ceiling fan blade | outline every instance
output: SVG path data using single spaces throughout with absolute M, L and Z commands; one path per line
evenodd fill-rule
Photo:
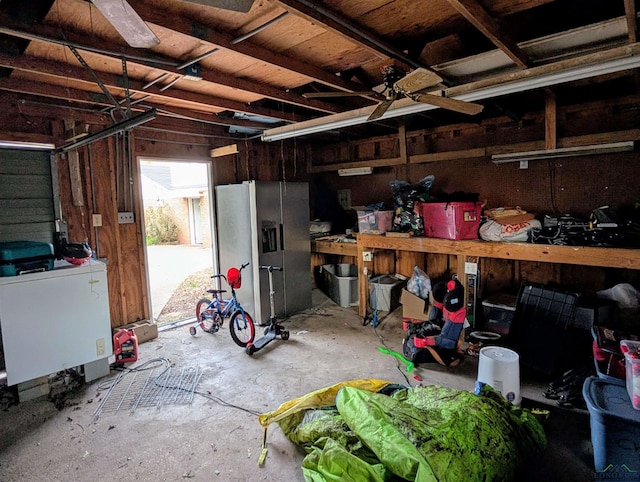
M 413 94 L 415 95 L 408 96 L 415 101 L 428 104 L 469 115 L 475 115 L 480 113 L 484 107 L 483 105 L 440 96 L 431 94 Z
M 386 100 L 379 103 L 378 105 L 373 111 L 368 118 L 367 121 L 371 121 L 379 118 L 383 116 L 386 111 L 390 108 L 395 99 L 389 99 L 391 100 Z
M 150 28 L 127 2 L 126 0 L 91 0 L 91 1 L 131 47 L 140 48 L 149 48 L 159 44 L 160 41 Z
M 181 0 L 190 3 L 195 3 L 203 5 L 220 9 L 228 10 L 245 13 L 249 12 L 255 0 Z
M 395 82 L 394 87 L 407 93 L 413 93 L 439 84 L 443 79 L 436 73 L 422 68 L 418 68 L 405 76 L 399 80 Z
M 360 92 L 320 92 L 306 93 L 302 94 L 303 97 L 308 98 L 323 98 L 340 97 L 357 96 L 368 95 L 372 95 L 372 91 L 364 91 Z

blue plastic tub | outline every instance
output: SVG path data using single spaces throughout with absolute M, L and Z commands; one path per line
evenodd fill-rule
M 591 439 L 593 445 L 595 470 L 599 472 L 607 471 L 618 467 L 623 470 L 638 471 L 640 476 L 640 411 L 633 409 L 625 386 L 609 382 L 597 377 L 590 377 L 585 380 L 583 387 L 583 395 L 590 415 Z

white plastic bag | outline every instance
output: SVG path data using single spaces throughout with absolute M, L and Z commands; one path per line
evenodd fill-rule
M 625 283 L 620 283 L 608 289 L 599 291 L 596 293 L 598 297 L 615 301 L 618 303 L 619 308 L 623 309 L 636 310 L 640 307 L 640 293 L 631 284 Z
M 416 266 L 414 266 L 413 273 L 409 279 L 407 283 L 407 290 L 413 294 L 423 299 L 428 299 L 431 288 L 431 284 L 429 276 L 426 273 Z
M 541 229 L 541 223 L 536 219 L 530 220 L 512 224 L 502 224 L 493 220 L 489 220 L 482 224 L 479 229 L 480 238 L 486 241 L 521 242 L 528 242 L 528 233 L 533 229 Z

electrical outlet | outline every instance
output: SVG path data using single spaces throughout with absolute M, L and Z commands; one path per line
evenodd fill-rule
M 101 338 L 96 340 L 96 356 L 100 356 L 105 354 L 105 338 Z
M 475 275 L 477 274 L 478 264 L 473 262 L 465 262 L 465 274 L 470 275 Z
M 351 206 L 351 190 L 349 189 L 343 189 L 337 191 L 338 202 L 339 202 L 344 210 L 349 210 Z
M 134 223 L 134 213 L 132 212 L 119 212 L 118 215 L 118 222 L 119 224 L 123 224 Z
M 373 259 L 373 252 L 369 251 L 364 251 L 363 254 L 363 261 L 372 261 Z
M 94 214 L 92 215 L 93 225 L 95 227 L 101 227 L 102 225 L 102 218 L 101 214 Z

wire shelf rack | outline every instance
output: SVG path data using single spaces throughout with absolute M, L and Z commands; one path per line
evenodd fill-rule
M 107 393 L 94 412 L 95 419 L 104 414 L 113 414 L 121 411 L 128 410 L 133 413 L 139 408 L 148 408 L 153 407 L 160 409 L 166 405 L 187 405 L 192 403 L 195 391 L 201 378 L 201 370 L 197 367 L 189 367 L 178 369 L 168 367 L 161 369 L 155 369 L 148 371 L 130 371 L 120 373 L 112 383 Z

